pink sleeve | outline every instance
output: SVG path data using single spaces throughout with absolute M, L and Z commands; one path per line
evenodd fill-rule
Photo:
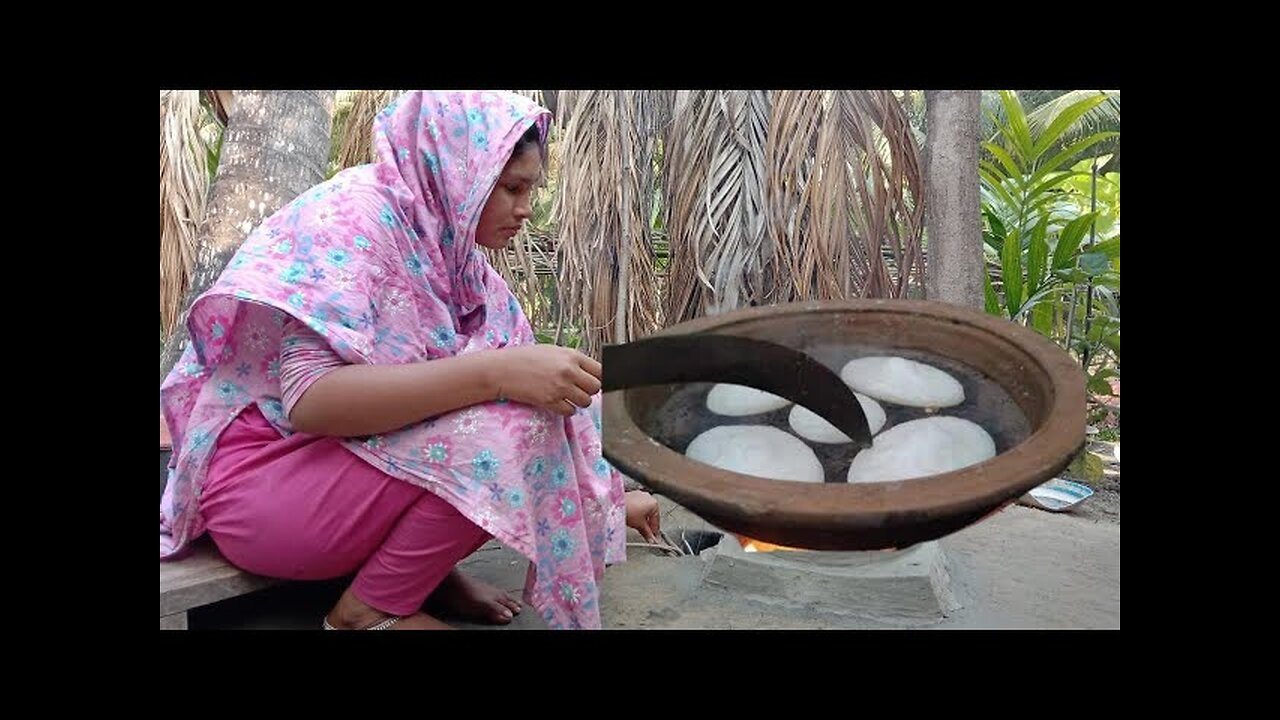
M 346 364 L 331 348 L 324 338 L 296 319 L 291 319 L 285 324 L 281 352 L 281 383 L 282 403 L 285 416 L 289 416 L 294 405 L 311 385 L 324 375 Z

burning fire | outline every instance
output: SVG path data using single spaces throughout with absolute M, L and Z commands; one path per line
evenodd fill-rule
M 801 549 L 792 547 L 774 544 L 740 535 L 736 535 L 737 538 L 744 552 L 772 552 L 778 550 L 785 550 L 792 551 Z

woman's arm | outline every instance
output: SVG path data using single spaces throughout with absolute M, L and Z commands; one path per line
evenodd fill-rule
M 392 431 L 450 411 L 493 400 L 501 396 L 566 416 L 591 403 L 591 396 L 600 390 L 600 364 L 571 349 L 547 345 L 519 346 L 401 365 L 347 365 L 335 354 L 324 339 L 298 322 L 288 325 L 281 355 L 282 401 L 291 423 L 298 431 L 333 436 L 362 436 Z
M 401 365 L 346 365 L 328 372 L 311 384 L 292 407 L 289 418 L 294 428 L 302 432 L 338 436 L 363 436 L 393 431 L 428 418 L 461 408 L 496 399 L 498 394 L 494 358 L 496 351 L 484 351 L 472 354 Z

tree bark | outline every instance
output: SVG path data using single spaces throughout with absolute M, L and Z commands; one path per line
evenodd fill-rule
M 160 355 L 160 382 L 179 359 L 189 339 L 186 321 L 192 302 L 212 286 L 248 234 L 268 216 L 311 187 L 324 180 L 330 145 L 330 137 L 335 91 L 239 91 L 235 93 L 216 174 L 199 234 L 195 268 L 184 302 L 182 319 Z
M 926 91 L 926 118 L 928 130 L 925 157 L 927 255 L 926 276 L 927 299 L 980 309 L 984 309 L 984 262 L 980 207 L 978 163 L 980 91 Z

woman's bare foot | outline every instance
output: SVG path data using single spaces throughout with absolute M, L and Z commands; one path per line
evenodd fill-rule
M 329 624 L 337 630 L 357 630 L 369 628 L 394 616 L 376 609 L 362 601 L 348 587 L 335 606 L 326 617 Z M 453 628 L 425 613 L 420 612 L 401 618 L 386 629 L 393 630 L 448 630 Z
M 442 615 L 468 621 L 495 624 L 508 624 L 521 610 L 520 602 L 501 590 L 488 584 L 467 576 L 454 568 L 427 600 L 425 607 Z

